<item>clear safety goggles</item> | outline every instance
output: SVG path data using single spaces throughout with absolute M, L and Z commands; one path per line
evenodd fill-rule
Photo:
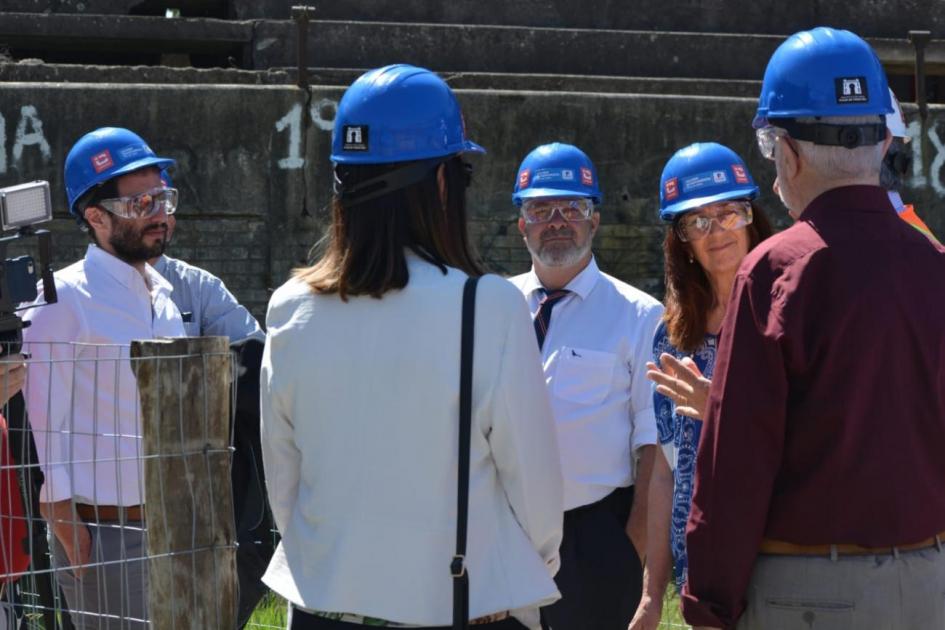
M 752 207 L 749 201 L 727 201 L 711 205 L 683 216 L 679 221 L 676 227 L 677 234 L 682 242 L 690 242 L 702 239 L 711 233 L 713 223 L 718 224 L 723 231 L 732 231 L 746 226 L 752 223 L 753 219 Z
M 178 190 L 174 188 L 157 187 L 146 192 L 131 196 L 101 200 L 96 205 L 119 217 L 126 219 L 137 219 L 150 217 L 162 211 L 169 216 L 176 211 L 178 200 Z
M 781 127 L 771 126 L 767 126 L 756 130 L 756 139 L 761 153 L 766 159 L 775 160 L 775 149 L 778 139 L 787 135 L 787 131 Z
M 521 207 L 522 216 L 528 224 L 550 222 L 557 211 L 565 221 L 572 222 L 581 221 L 589 219 L 594 208 L 593 202 L 585 197 L 576 199 L 536 199 L 526 200 Z

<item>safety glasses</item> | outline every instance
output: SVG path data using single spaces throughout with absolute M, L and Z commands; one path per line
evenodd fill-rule
M 787 131 L 781 127 L 771 126 L 756 129 L 756 138 L 760 151 L 765 158 L 771 160 L 775 160 L 775 149 L 778 138 L 783 137 L 787 135 Z
M 702 239 L 711 233 L 713 223 L 717 223 L 722 230 L 729 231 L 744 227 L 752 223 L 753 217 L 751 204 L 746 201 L 727 201 L 709 206 L 683 216 L 676 225 L 676 230 L 679 237 L 683 242 L 690 242 Z
M 572 222 L 587 220 L 593 211 L 594 205 L 590 199 L 584 198 L 577 199 L 538 199 L 526 200 L 523 204 L 521 209 L 522 215 L 526 222 L 530 224 L 547 222 L 552 220 L 554 213 L 558 212 L 565 221 Z
M 173 214 L 176 210 L 178 202 L 178 191 L 174 188 L 158 187 L 137 195 L 124 197 L 101 200 L 96 205 L 119 217 L 126 219 L 137 219 L 150 217 L 162 211 L 168 215 Z

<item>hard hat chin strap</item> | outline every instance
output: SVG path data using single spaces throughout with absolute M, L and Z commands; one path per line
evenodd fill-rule
M 345 207 L 352 207 L 401 189 L 423 180 L 440 164 L 448 160 L 451 156 L 445 156 L 410 163 L 404 166 L 352 185 L 346 185 L 339 173 L 339 168 L 343 169 L 344 165 L 335 164 L 333 172 L 334 178 L 333 190 L 335 194 Z
M 885 140 L 887 129 L 885 122 L 855 124 L 800 123 L 793 119 L 775 119 L 768 122 L 772 125 L 785 129 L 791 137 L 797 140 L 808 141 L 818 145 L 839 146 L 849 149 L 865 146 L 872 146 Z

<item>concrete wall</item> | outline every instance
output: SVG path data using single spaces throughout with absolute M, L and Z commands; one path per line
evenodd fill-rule
M 169 4 L 180 9 L 184 16 L 226 16 L 244 19 L 289 19 L 292 5 L 313 4 L 320 19 L 430 23 L 487 24 L 571 28 L 786 34 L 816 25 L 843 25 L 865 36 L 903 37 L 909 29 L 929 29 L 938 37 L 945 36 L 945 17 L 940 0 L 849 0 L 843 2 L 826 2 L 822 0 L 797 0 L 793 2 L 735 2 L 731 0 L 589 0 L 582 2 L 559 0 L 373 0 L 335 0 L 324 2 L 293 0 L 180 0 L 170 3 L 159 0 L 4 0 L 3 7 L 6 11 L 78 14 L 138 14 L 161 15 Z
M 559 0 L 448 0 L 359 0 L 314 3 L 319 19 L 378 20 L 401 22 L 522 25 L 539 27 L 662 30 L 706 32 L 787 34 L 817 25 L 843 25 L 865 36 L 904 37 L 909 29 L 929 29 L 940 37 L 945 35 L 945 17 L 940 0 L 848 0 L 844 2 L 825 2 L 821 0 L 797 0 L 793 2 L 738 2 L 730 0 L 593 0 L 582 2 Z M 288 19 L 291 5 L 299 4 L 298 0 L 230 0 L 234 15 L 244 18 Z
M 223 277 L 236 294 L 261 316 L 269 290 L 283 282 L 292 266 L 303 264 L 326 221 L 331 179 L 329 155 L 330 131 L 340 88 L 316 88 L 308 95 L 294 88 L 278 86 L 111 85 L 5 83 L 0 104 L 0 186 L 35 179 L 50 179 L 54 193 L 57 266 L 61 267 L 81 257 L 87 239 L 66 216 L 61 170 L 68 147 L 87 130 L 106 125 L 128 126 L 148 138 L 156 151 L 180 161 L 173 179 L 182 192 L 178 234 L 170 253 L 205 267 Z M 784 211 L 770 193 L 773 165 L 759 157 L 750 125 L 754 107 L 753 99 L 485 91 L 460 91 L 470 136 L 490 150 L 487 156 L 472 158 L 476 169 L 471 195 L 475 233 L 483 256 L 495 271 L 512 274 L 528 268 L 527 255 L 515 229 L 510 192 L 519 160 L 535 145 L 557 139 L 581 145 L 597 163 L 604 189 L 603 223 L 596 249 L 604 270 L 660 295 L 662 226 L 656 220 L 658 178 L 663 164 L 676 148 L 697 140 L 722 140 L 746 157 L 765 194 L 763 202 L 779 226 L 787 223 Z M 925 151 L 905 196 L 912 199 L 935 232 L 945 237 L 945 171 L 945 108 L 934 107 L 925 130 L 915 121 L 911 128 Z
M 516 74 L 464 72 L 440 72 L 453 89 L 492 89 L 565 92 L 685 94 L 708 96 L 756 97 L 761 91 L 761 80 L 736 80 L 648 77 L 623 77 L 580 75 Z M 290 68 L 259 71 L 213 68 L 174 68 L 163 66 L 114 66 L 0 61 L 0 82 L 59 83 L 90 83 L 204 84 L 295 85 L 297 81 L 297 69 Z M 309 85 L 347 86 L 363 73 L 365 69 L 316 67 L 307 69 Z
M 308 65 L 332 67 L 374 67 L 387 64 L 393 58 L 439 71 L 461 71 L 667 77 L 700 77 L 753 80 L 763 76 L 767 60 L 783 41 L 785 36 L 574 29 L 515 28 L 499 26 L 419 24 L 344 21 L 317 21 L 309 25 Z M 263 21 L 255 26 L 253 59 L 256 69 L 296 65 L 295 25 L 287 22 Z

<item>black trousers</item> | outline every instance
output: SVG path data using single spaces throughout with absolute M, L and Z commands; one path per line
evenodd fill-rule
M 633 502 L 634 486 L 618 489 L 600 501 L 565 512 L 562 544 L 560 548 L 561 568 L 554 579 L 563 598 L 542 610 L 542 625 L 548 630 L 625 630 L 639 603 L 642 591 L 642 565 L 633 545 L 625 533 L 625 528 Z
M 292 616 L 292 622 L 288 630 L 354 630 L 359 629 L 376 630 L 378 626 L 373 626 L 339 621 L 313 615 L 293 607 Z M 470 626 L 471 629 L 480 630 L 526 630 L 524 625 L 511 617 L 497 622 Z M 444 626 L 442 627 L 425 627 L 425 630 L 452 630 L 452 626 Z

